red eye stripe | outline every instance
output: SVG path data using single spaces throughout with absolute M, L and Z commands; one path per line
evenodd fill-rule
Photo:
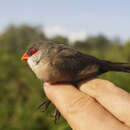
M 29 50 L 27 53 L 28 56 L 32 56 L 34 54 L 39 50 L 37 49 L 32 49 L 34 50 Z

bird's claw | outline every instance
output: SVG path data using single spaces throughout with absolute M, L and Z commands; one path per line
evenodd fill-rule
M 56 122 L 60 117 L 60 112 L 56 109 L 55 108 L 54 115 L 54 123 L 56 123 Z
M 45 100 L 44 102 L 39 105 L 37 109 L 40 109 L 42 107 L 45 109 L 43 110 L 41 111 L 43 112 L 47 111 L 48 108 L 50 103 L 52 102 L 49 100 Z M 56 109 L 55 109 L 54 113 L 53 117 L 54 115 L 54 123 L 56 123 L 56 122 L 60 117 L 60 112 Z
M 43 112 L 47 111 L 48 107 L 51 102 L 50 100 L 46 100 L 41 104 L 39 105 L 37 109 L 40 109 L 42 107 L 45 109 L 41 111 Z

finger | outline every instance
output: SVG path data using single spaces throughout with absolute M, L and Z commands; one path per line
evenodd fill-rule
M 112 83 L 108 81 L 100 79 L 94 79 L 80 85 L 80 90 L 84 92 L 93 97 L 108 110 L 115 116 L 120 120 L 124 122 L 125 123 L 130 126 L 130 94 L 125 91 L 122 89 L 117 87 Z
M 71 85 L 55 85 L 45 84 L 44 87 L 45 92 L 47 96 L 55 105 L 74 130 L 84 130 L 88 129 L 95 130 L 118 130 L 128 130 L 128 128 L 118 120 L 115 118 L 100 105 L 92 98 L 86 94 L 85 94 L 81 92 L 77 89 Z

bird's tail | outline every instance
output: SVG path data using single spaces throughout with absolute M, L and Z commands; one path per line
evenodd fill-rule
M 112 62 L 103 60 L 102 62 L 101 62 L 103 67 L 102 67 L 104 72 L 111 71 L 117 71 L 130 73 L 130 63 L 124 63 Z

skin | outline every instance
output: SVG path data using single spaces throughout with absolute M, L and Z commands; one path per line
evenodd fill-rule
M 80 89 L 77 89 L 73 86 L 70 84 L 58 84 L 52 85 L 48 83 L 44 83 L 44 87 L 43 87 L 47 97 L 53 102 L 63 116 L 67 121 L 72 129 L 75 130 L 130 130 L 130 94 L 114 85 L 114 84 L 106 80 L 98 79 L 94 79 L 89 81 L 83 82 L 78 85 Z

